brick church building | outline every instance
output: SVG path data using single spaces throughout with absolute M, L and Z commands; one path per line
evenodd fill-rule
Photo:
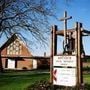
M 17 69 L 18 70 L 27 69 L 31 70 L 32 69 L 37 69 L 37 60 L 33 59 L 25 58 L 22 57 L 29 57 L 33 55 L 31 53 L 26 46 L 23 41 L 14 34 L 15 35 L 11 35 L 13 36 L 7 40 L 1 47 L 0 49 L 1 51 L 1 55 L 2 65 L 4 69 Z

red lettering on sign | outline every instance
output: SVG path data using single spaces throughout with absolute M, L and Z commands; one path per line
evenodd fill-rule
M 57 70 L 56 68 L 53 72 L 53 80 L 57 81 L 56 74 L 57 74 Z

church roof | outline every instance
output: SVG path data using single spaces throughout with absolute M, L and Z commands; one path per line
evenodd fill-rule
M 17 39 L 17 38 L 16 34 L 13 34 L 1 47 L 0 48 L 1 52 L 5 47 L 8 47 L 11 43 Z

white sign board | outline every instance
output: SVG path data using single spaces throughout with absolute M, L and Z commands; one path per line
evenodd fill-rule
M 68 67 L 66 66 L 72 67 L 76 67 L 76 56 L 54 56 L 53 59 L 53 66 L 65 66 Z
M 53 73 L 53 84 L 55 85 L 68 86 L 75 86 L 76 84 L 76 69 L 74 68 L 54 68 Z

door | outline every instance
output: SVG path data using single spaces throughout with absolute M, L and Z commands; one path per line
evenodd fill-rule
M 37 69 L 37 60 L 34 60 L 33 58 L 33 69 Z
M 13 59 L 8 59 L 8 68 L 11 69 L 15 69 L 15 60 Z

